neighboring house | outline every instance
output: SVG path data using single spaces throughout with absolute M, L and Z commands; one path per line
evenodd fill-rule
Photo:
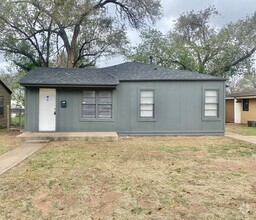
M 6 128 L 7 126 L 7 118 L 8 120 L 7 113 L 8 112 L 7 110 L 8 106 L 11 107 L 11 93 L 12 93 L 10 89 L 0 80 L 0 128 Z M 10 120 L 10 117 L 9 118 Z
M 124 135 L 224 135 L 225 113 L 224 109 L 225 101 L 225 78 L 160 67 L 155 65 L 145 64 L 134 62 L 130 62 L 114 66 L 99 69 L 93 68 L 79 69 L 57 68 L 36 68 L 27 74 L 19 83 L 25 87 L 25 131 L 115 131 L 119 134 Z
M 256 121 L 256 90 L 250 90 L 252 91 L 247 91 L 243 92 L 228 94 L 226 96 L 226 122 L 231 123 L 246 123 L 249 121 Z

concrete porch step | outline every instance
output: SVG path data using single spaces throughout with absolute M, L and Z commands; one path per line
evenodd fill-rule
M 16 137 L 18 142 L 35 141 L 33 142 L 40 141 L 61 141 L 59 140 L 66 141 L 80 141 L 101 142 L 109 142 L 118 141 L 118 136 L 116 132 L 24 132 Z
M 46 139 L 42 140 L 39 140 L 35 139 L 33 140 L 26 140 L 25 143 L 47 143 L 51 141 Z

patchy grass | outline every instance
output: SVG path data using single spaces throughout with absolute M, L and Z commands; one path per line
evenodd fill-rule
M 256 127 L 248 127 L 248 125 L 246 124 L 239 124 L 227 123 L 226 126 L 226 131 L 229 132 L 236 133 L 241 135 L 252 136 L 256 136 Z
M 15 138 L 18 134 L 17 132 L 6 132 L 6 130 L 1 129 L 0 132 L 0 155 L 1 155 L 17 147 L 16 143 Z
M 53 142 L 7 173 L 0 177 L 0 215 L 2 219 L 139 219 L 231 219 L 256 219 L 256 145 L 246 143 L 224 137 L 133 137 L 129 138 L 122 138 L 116 143 Z

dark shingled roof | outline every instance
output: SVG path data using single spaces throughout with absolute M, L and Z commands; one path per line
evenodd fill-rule
M 256 90 L 252 90 L 248 91 L 234 93 L 226 94 L 226 97 L 245 97 L 256 96 Z
M 29 72 L 25 77 L 20 80 L 20 84 L 25 86 L 28 85 L 32 86 L 33 85 L 38 85 L 42 86 L 45 85 L 64 86 L 62 85 L 69 86 L 115 86 L 120 82 L 115 77 L 105 72 L 100 69 L 92 68 L 88 68 L 84 69 L 80 68 L 45 68 L 37 67 Z
M 12 92 L 4 83 L 0 78 L 0 84 L 7 90 L 9 94 L 12 94 Z
M 26 86 L 41 86 L 45 85 L 54 86 L 115 86 L 121 81 L 166 81 L 175 80 L 196 81 L 200 80 L 207 81 L 209 80 L 214 81 L 225 81 L 225 79 L 221 77 L 217 77 L 204 74 L 195 73 L 187 71 L 183 71 L 174 69 L 166 68 L 150 64 L 146 64 L 135 62 L 129 62 L 109 67 L 101 68 L 97 69 L 97 68 L 74 69 L 70 68 L 36 68 L 29 72 L 24 78 L 20 80 L 20 84 Z

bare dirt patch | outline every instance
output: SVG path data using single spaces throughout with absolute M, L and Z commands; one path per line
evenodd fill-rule
M 237 161 L 233 160 L 222 160 L 224 159 L 216 160 L 213 163 L 214 170 L 215 169 L 219 171 L 224 171 L 226 170 L 231 171 L 235 171 L 240 172 L 238 171 L 245 172 L 249 172 L 255 175 L 256 173 L 256 157 L 252 157 L 254 158 L 249 158 L 241 159 Z
M 33 201 L 33 205 L 41 212 L 43 216 L 48 213 L 49 213 L 51 207 L 53 202 L 49 201 L 48 194 L 47 192 L 36 192 L 38 193 L 34 196 Z
M 20 133 L 18 132 L 6 132 L 2 130 L 0 130 L 0 155 L 1 155 L 17 147 L 16 140 L 16 136 Z
M 53 142 L 10 171 L 0 177 L 0 215 L 4 219 L 18 219 L 17 216 L 22 216 L 21 219 L 140 219 L 226 219 L 256 219 L 256 184 L 255 165 L 256 145 L 238 141 L 223 137 L 169 137 L 137 137 L 121 138 L 119 142 L 107 143 L 61 142 Z

